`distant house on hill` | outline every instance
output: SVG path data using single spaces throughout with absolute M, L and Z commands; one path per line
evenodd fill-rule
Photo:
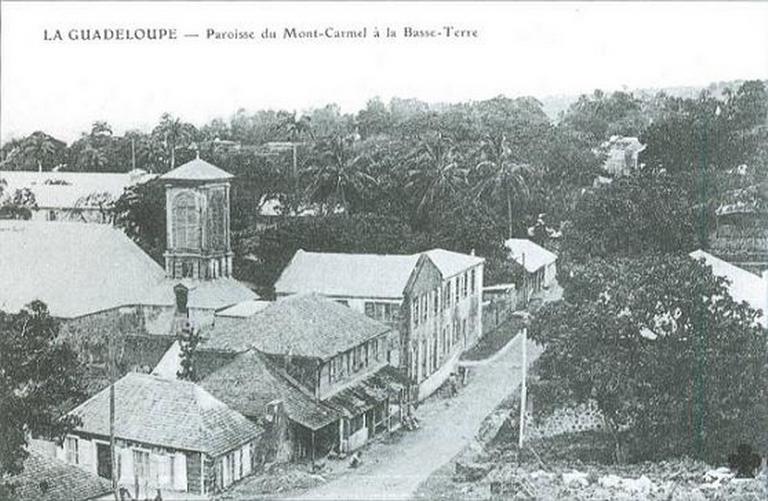
M 639 166 L 639 155 L 646 147 L 635 137 L 612 136 L 610 139 L 601 145 L 601 150 L 605 151 L 607 155 L 603 168 L 608 173 L 615 177 L 619 176 L 626 175 L 637 170 Z
M 124 173 L 67 172 L 59 171 L 39 172 L 35 171 L 0 171 L 0 178 L 6 182 L 5 192 L 12 193 L 19 189 L 29 189 L 35 198 L 36 206 L 32 211 L 32 220 L 98 223 L 111 223 L 113 219 L 112 207 L 128 187 L 146 182 L 158 176 L 139 169 Z
M 297 251 L 275 284 L 275 290 L 278 297 L 301 293 L 317 292 L 368 316 L 388 324 L 399 333 L 399 360 L 390 362 L 401 368 L 418 390 L 413 396 L 420 400 L 431 394 L 445 382 L 457 365 L 460 353 L 475 344 L 482 334 L 482 318 L 483 258 L 439 249 L 433 249 L 417 254 L 403 255 L 347 254 Z
M 140 498 L 154 496 L 157 489 L 202 494 L 212 494 L 221 491 L 250 474 L 260 461 L 262 428 L 226 405 L 199 386 L 190 382 L 164 379 L 145 374 L 129 373 L 115 383 L 115 429 L 118 484 L 127 488 L 133 493 L 138 484 Z M 57 457 L 88 472 L 110 479 L 112 474 L 109 443 L 109 389 L 104 389 L 69 413 L 81 419 L 81 424 L 72 431 L 57 450 Z
M 530 240 L 513 238 L 505 241 L 505 246 L 509 252 L 509 258 L 524 270 L 524 278 L 520 288 L 525 295 L 523 299 L 527 302 L 535 294 L 551 286 L 555 283 L 557 271 L 557 255 Z

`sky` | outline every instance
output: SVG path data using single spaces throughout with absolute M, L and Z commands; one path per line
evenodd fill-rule
M 484 99 L 500 95 L 574 95 L 600 88 L 605 90 L 709 84 L 714 81 L 768 77 L 768 2 L 726 3 L 486 3 L 388 2 L 362 3 L 188 2 L 7 2 L 0 2 L 0 141 L 42 130 L 70 143 L 97 120 L 107 120 L 118 134 L 133 128 L 148 130 L 167 111 L 199 126 L 216 117 L 227 118 L 240 108 L 304 110 L 335 102 L 346 112 L 356 112 L 371 98 L 415 97 L 432 103 Z M 174 28 L 180 39 L 168 41 L 67 41 L 68 30 L 83 28 Z M 368 39 L 279 39 L 285 27 L 301 30 L 369 28 Z M 439 30 L 445 26 L 478 31 L 477 38 L 403 38 L 404 29 Z M 258 35 L 267 28 L 277 31 L 277 40 L 208 40 L 205 30 L 253 32 Z M 371 38 L 373 27 L 394 29 L 398 38 Z M 44 41 L 44 29 L 51 37 L 58 28 L 66 40 Z M 185 33 L 198 34 L 196 38 L 181 36 Z

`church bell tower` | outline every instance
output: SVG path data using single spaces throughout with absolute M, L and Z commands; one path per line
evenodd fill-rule
M 230 223 L 230 179 L 234 176 L 203 160 L 199 157 L 161 176 L 165 184 L 166 200 L 167 248 L 164 255 L 166 275 L 170 278 L 208 280 L 232 276 L 232 256 L 229 227 Z

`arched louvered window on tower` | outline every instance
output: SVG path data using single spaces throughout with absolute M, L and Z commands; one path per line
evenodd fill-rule
M 210 205 L 208 213 L 208 226 L 207 230 L 208 238 L 208 244 L 211 249 L 220 250 L 226 246 L 226 238 L 227 224 L 225 212 L 225 194 L 223 190 L 217 190 L 210 194 Z
M 172 216 L 174 246 L 178 249 L 200 249 L 200 229 L 199 214 L 195 202 L 194 194 L 186 193 L 181 193 L 174 198 Z

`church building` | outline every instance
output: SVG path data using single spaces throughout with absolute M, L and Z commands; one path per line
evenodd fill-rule
M 216 312 L 241 302 L 258 299 L 254 292 L 232 277 L 232 255 L 229 228 L 229 192 L 231 175 L 199 158 L 161 176 L 166 188 L 167 248 L 164 267 L 158 264 L 120 230 L 111 226 L 61 222 L 0 220 L 0 299 L 0 309 L 13 314 L 34 300 L 42 300 L 48 307 L 51 315 L 61 320 L 61 333 L 101 375 L 90 390 L 97 391 L 103 384 L 108 340 L 117 344 L 118 364 L 121 373 L 134 369 L 147 370 L 154 366 L 173 342 L 181 324 L 201 328 L 211 323 Z

